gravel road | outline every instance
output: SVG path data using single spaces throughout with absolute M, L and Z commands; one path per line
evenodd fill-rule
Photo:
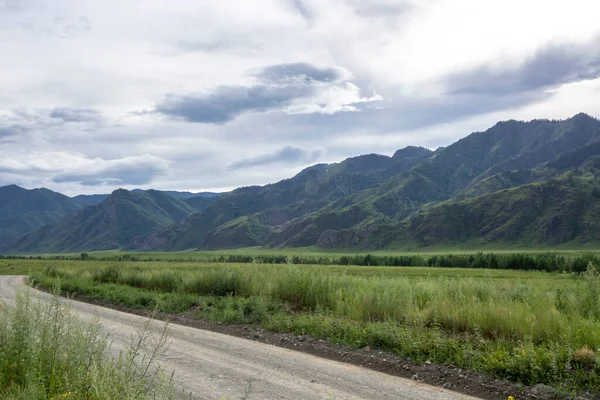
M 222 334 L 174 324 L 170 326 L 168 351 L 159 361 L 168 372 L 174 371 L 176 383 L 192 393 L 194 398 L 215 400 L 226 399 L 408 399 L 414 400 L 437 399 L 465 400 L 474 398 L 410 380 L 393 376 L 348 364 L 324 359 L 299 352 Z M 71 307 L 83 320 L 97 317 L 110 337 L 115 349 L 123 348 L 144 322 L 146 318 L 73 300 Z M 0 300 L 11 303 L 19 289 L 25 287 L 22 276 L 0 276 Z M 33 290 L 34 294 L 45 302 L 51 295 Z

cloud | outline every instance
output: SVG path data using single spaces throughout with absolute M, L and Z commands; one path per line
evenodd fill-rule
M 299 148 L 291 146 L 287 146 L 271 154 L 266 154 L 259 156 L 236 161 L 228 166 L 228 170 L 237 170 L 257 167 L 261 167 L 273 164 L 282 164 L 293 165 L 308 164 L 316 161 L 321 155 L 321 151 L 309 151 Z
M 232 86 L 219 86 L 213 93 L 206 95 L 178 96 L 172 96 L 157 106 L 156 111 L 169 116 L 179 117 L 189 122 L 210 123 L 219 124 L 228 122 L 245 112 L 262 112 L 287 106 L 296 98 L 309 96 L 314 91 L 309 85 L 301 84 L 278 86 L 256 85 L 252 87 Z
M 57 183 L 74 182 L 84 186 L 121 185 L 142 185 L 151 183 L 154 178 L 165 173 L 168 167 L 168 163 L 163 159 L 148 155 L 135 156 L 112 160 L 91 160 L 86 167 L 84 173 L 78 172 L 71 172 L 57 175 L 51 179 Z
M 587 80 L 592 80 L 600 77 L 600 37 L 581 45 L 567 44 L 555 44 L 539 50 L 516 67 L 491 65 L 482 66 L 451 75 L 446 78 L 452 94 L 507 95 L 530 91 L 543 90 L 564 84 Z
M 24 126 L 16 124 L 5 126 L 0 126 L 0 139 L 5 138 L 11 136 L 15 136 L 25 132 L 28 131 L 28 128 Z
M 309 4 L 304 0 L 289 0 L 289 3 L 292 8 L 302 16 L 305 20 L 309 21 L 313 18 L 314 14 Z
M 238 86 L 220 85 L 209 94 L 184 95 L 180 96 L 174 95 L 169 96 L 155 107 L 155 111 L 161 114 L 182 119 L 189 122 L 220 124 L 228 122 L 245 113 L 254 112 L 281 111 L 290 114 L 318 113 L 331 114 L 338 112 L 359 110 L 355 105 L 362 102 L 380 101 L 380 96 L 362 97 L 360 88 L 349 81 L 353 78 L 349 72 L 341 68 L 327 67 L 322 68 L 306 63 L 292 63 L 268 66 L 251 75 L 257 80 L 253 86 Z
M 30 1 L 26 0 L 0 0 L 0 10 L 20 10 L 24 8 L 26 4 Z
M 87 1 L 55 0 L 50 8 L 40 0 L 0 0 L 0 54 L 10 54 L 10 62 L 0 63 L 0 75 L 5 77 L 0 94 L 0 180 L 21 182 L 28 187 L 44 186 L 71 194 L 95 192 L 114 189 L 127 180 L 118 170 L 103 174 L 109 162 L 147 154 L 167 161 L 164 175 L 156 174 L 145 187 L 197 190 L 274 182 L 297 173 L 314 149 L 323 149 L 319 161 L 339 161 L 347 157 L 372 152 L 387 154 L 410 144 L 434 147 L 448 144 L 474 130 L 483 130 L 502 119 L 563 118 L 581 111 L 600 116 L 600 80 L 579 80 L 595 76 L 594 63 L 600 51 L 591 41 L 600 31 L 597 19 L 600 2 L 577 0 L 563 2 L 504 0 L 296 0 L 208 2 L 132 1 L 105 0 L 102 7 Z M 288 146 L 306 150 L 306 159 L 260 165 Z M 56 183 L 52 178 L 76 180 Z M 295 160 L 292 152 L 283 159 Z
M 307 83 L 311 83 L 311 81 L 326 82 L 332 82 L 337 81 L 343 78 L 345 74 L 339 69 L 331 67 L 320 68 L 305 62 L 299 62 L 297 63 L 283 64 L 270 66 L 263 68 L 256 76 L 262 81 L 277 84 L 285 84 L 298 82 Z
M 52 33 L 56 36 L 64 38 L 72 38 L 79 37 L 85 35 L 91 31 L 92 26 L 90 21 L 87 17 L 83 15 L 79 15 L 78 17 L 72 19 L 68 19 L 63 17 L 55 17 L 53 21 L 53 25 L 51 28 Z
M 390 0 L 374 2 L 368 2 L 361 0 L 352 0 L 351 3 L 355 9 L 355 12 L 359 15 L 371 17 L 379 17 L 388 18 L 404 14 L 414 9 L 417 3 L 414 1 L 407 0 L 403 1 L 394 0 Z
M 55 119 L 61 120 L 64 122 L 99 122 L 103 121 L 102 115 L 98 112 L 94 110 L 90 109 L 77 109 L 65 107 L 58 107 L 51 110 L 49 116 L 50 118 Z

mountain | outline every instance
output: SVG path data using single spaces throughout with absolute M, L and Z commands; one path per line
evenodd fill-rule
M 184 199 L 200 198 L 203 199 L 214 199 L 222 195 L 222 193 L 208 192 L 201 192 L 195 193 L 184 191 L 161 191 L 161 192 L 177 198 Z M 110 194 L 94 194 L 90 195 L 79 195 L 72 197 L 72 200 L 82 207 L 98 204 L 107 198 Z M 204 202 L 203 200 L 191 201 L 192 204 L 196 204 L 199 206 L 198 210 L 205 208 L 203 204 L 210 204 L 210 201 Z M 133 189 L 132 192 L 143 192 L 146 190 L 138 189 Z
M 14 240 L 22 235 L 49 223 L 53 223 L 74 212 L 79 208 L 77 204 L 68 197 L 56 192 L 46 189 L 38 189 L 28 190 L 15 185 L 0 187 L 0 244 Z
M 426 148 L 410 147 L 397 152 L 393 157 L 371 154 L 346 159 L 340 163 L 326 164 L 317 164 L 302 171 L 293 177 L 271 185 L 240 188 L 224 195 L 200 213 L 194 214 L 162 231 L 139 238 L 126 247 L 130 249 L 185 249 L 197 247 L 205 247 L 216 240 L 208 238 L 216 234 L 225 234 L 230 239 L 218 238 L 219 247 L 230 247 L 251 246 L 264 243 L 264 239 L 269 236 L 273 227 L 318 210 L 336 200 L 378 184 L 430 157 L 432 152 Z
M 539 192 L 532 190 L 537 182 L 547 188 L 545 193 L 577 195 L 583 190 L 570 180 L 559 180 L 560 184 L 552 182 L 563 174 L 586 167 L 586 174 L 593 174 L 593 160 L 600 155 L 600 121 L 582 113 L 566 120 L 503 121 L 483 132 L 476 132 L 434 153 L 413 148 L 403 149 L 391 157 L 369 155 L 352 158 L 338 164 L 326 165 L 321 164 L 308 168 L 289 180 L 262 187 L 238 189 L 201 212 L 192 215 L 160 232 L 138 238 L 127 248 L 145 250 L 178 250 L 192 248 L 226 248 L 261 245 L 291 247 L 299 246 L 380 248 L 408 242 L 428 245 L 472 239 L 478 243 L 493 241 L 514 241 L 555 244 L 577 239 L 584 241 L 598 240 L 580 226 L 568 235 L 544 236 L 536 233 L 545 222 L 570 220 L 570 214 L 555 208 L 534 208 L 537 218 L 520 227 L 518 235 L 497 229 L 502 221 L 500 210 L 492 207 L 498 213 L 473 213 L 486 226 L 495 227 L 496 234 L 489 236 L 485 229 L 471 231 L 468 236 L 455 236 L 455 231 L 441 229 L 445 226 L 437 216 L 448 214 L 444 210 L 474 210 L 491 206 L 496 201 L 514 214 L 523 200 L 535 205 Z M 582 208 L 578 218 L 596 210 L 594 197 L 588 197 L 589 203 L 576 203 L 574 207 Z M 439 228 L 440 232 L 430 240 L 419 240 L 432 235 L 419 235 L 426 227 L 434 232 Z M 422 218 L 421 228 L 407 224 L 412 220 L 415 225 Z
M 406 147 L 389 156 L 370 154 L 350 158 L 338 163 L 312 165 L 289 179 L 263 186 L 243 187 L 227 193 L 198 195 L 187 192 L 135 191 L 118 190 L 105 197 L 67 199 L 67 204 L 100 201 L 69 215 L 57 214 L 56 218 L 64 217 L 23 236 L 3 249 L 13 252 L 52 252 L 121 249 L 140 251 L 165 251 L 191 249 L 218 249 L 253 246 L 289 247 L 312 246 L 323 248 L 400 248 L 443 245 L 520 245 L 600 242 L 600 121 L 584 113 L 565 120 L 502 121 L 485 131 L 473 133 L 448 146 L 431 151 L 420 147 Z
M 165 227 L 174 222 L 187 216 L 197 211 L 182 200 L 156 190 L 151 190 L 140 192 L 134 192 L 121 189 L 115 191 L 99 204 L 86 207 L 54 224 L 47 225 L 22 237 L 10 246 L 10 251 L 23 253 L 42 252 L 65 252 L 119 249 L 136 237 Z
M 71 198 L 73 201 L 81 207 L 84 207 L 98 204 L 105 200 L 109 195 L 110 194 L 95 194 L 91 195 L 78 195 Z
M 197 197 L 210 198 L 214 198 L 219 196 L 223 193 L 209 192 L 196 192 L 196 193 L 185 191 L 161 191 L 167 194 L 177 198 L 185 199 Z M 145 190 L 139 189 L 134 189 L 133 191 L 143 191 Z
M 523 185 L 463 201 L 443 203 L 417 215 L 394 230 L 394 234 L 404 238 L 411 238 L 414 243 L 421 245 L 470 243 L 476 246 L 491 243 L 549 244 L 554 245 L 576 240 L 583 243 L 590 241 L 600 241 L 600 168 L 593 168 L 579 173 L 571 172 L 555 179 Z

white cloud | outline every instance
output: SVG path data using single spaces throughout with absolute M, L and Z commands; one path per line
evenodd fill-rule
M 600 116 L 597 72 L 600 3 L 587 0 L 556 1 L 478 0 L 272 0 L 258 1 L 234 0 L 222 4 L 211 1 L 179 2 L 164 0 L 97 1 L 93 0 L 0 0 L 0 53 L 6 56 L 0 66 L 0 141 L 2 152 L 0 184 L 19 183 L 29 187 L 46 186 L 73 194 L 100 190 L 83 184 L 103 184 L 102 192 L 129 184 L 166 189 L 212 189 L 270 182 L 287 177 L 314 161 L 334 161 L 362 153 L 377 152 L 392 154 L 396 148 L 411 144 L 433 147 L 447 144 L 475 130 L 485 129 L 501 118 L 563 118 L 581 111 Z M 176 99 L 199 98 L 205 102 L 187 103 L 193 113 L 218 97 L 206 97 L 224 88 L 241 88 L 233 98 L 234 109 L 227 109 L 214 124 L 177 121 L 151 113 L 172 93 Z M 263 84 L 257 75 L 268 67 L 299 64 L 339 71 L 337 79 L 299 83 L 298 79 Z M 232 171 L 228 166 L 244 160 L 259 160 L 285 154 L 298 160 L 272 168 L 243 168 Z M 260 83 L 269 89 L 254 98 L 264 102 L 259 106 L 242 101 Z M 204 121 L 218 113 L 205 107 Z M 285 149 L 306 149 L 306 153 L 281 151 Z

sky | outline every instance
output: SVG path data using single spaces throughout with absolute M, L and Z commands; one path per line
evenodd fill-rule
M 565 119 L 581 111 L 600 118 L 600 2 L 591 0 L 245 0 L 212 1 L 130 0 L 0 0 L 0 185 L 15 184 L 28 188 L 45 187 L 70 195 L 109 192 L 117 188 L 153 188 L 166 190 L 227 191 L 236 187 L 271 183 L 292 176 L 307 166 L 368 153 L 391 154 L 409 144 L 434 149 L 490 127 L 500 120 Z

